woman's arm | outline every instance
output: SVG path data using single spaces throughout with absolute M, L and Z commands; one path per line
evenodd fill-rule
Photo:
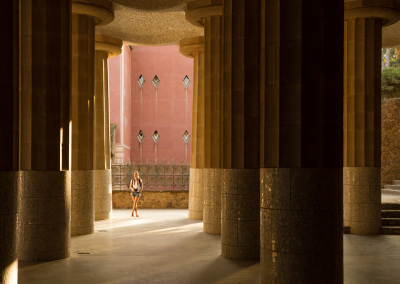
M 132 182 L 132 180 L 130 180 L 129 190 L 130 189 L 132 191 L 133 191 Z

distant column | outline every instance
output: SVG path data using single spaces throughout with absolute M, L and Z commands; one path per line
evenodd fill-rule
M 204 181 L 204 191 L 208 194 L 204 194 L 203 225 L 204 232 L 214 234 L 221 234 L 221 203 L 222 171 L 222 79 L 222 13 L 223 11 L 222 0 L 207 2 L 197 0 L 187 3 L 186 15 L 186 19 L 194 25 L 204 26 L 205 41 L 204 48 L 204 84 L 205 88 L 204 93 L 204 167 L 203 171 Z
M 69 163 L 70 147 L 69 101 L 70 89 L 70 75 L 71 67 L 70 62 L 71 32 L 70 28 L 71 18 L 71 0 L 47 1 L 20 0 L 21 35 L 20 42 L 21 61 L 20 86 L 20 167 L 22 175 L 22 191 L 20 195 L 20 206 L 18 214 L 19 230 L 18 256 L 20 260 L 29 261 L 48 261 L 70 257 L 70 204 L 71 200 Z
M 191 155 L 189 186 L 189 218 L 201 220 L 203 219 L 204 189 L 204 172 L 205 144 L 204 133 L 205 129 L 204 108 L 204 43 L 204 37 L 195 37 L 180 41 L 180 53 L 190 58 L 194 58 L 193 98 L 192 124 Z
M 71 106 L 72 136 L 71 193 L 72 197 L 71 206 L 71 231 L 72 235 L 81 235 L 93 233 L 94 229 L 94 156 L 93 152 L 94 144 L 94 122 L 95 54 L 95 25 L 107 25 L 114 19 L 112 3 L 106 0 L 72 0 L 72 83 Z
M 94 198 L 95 220 L 104 220 L 110 218 L 112 207 L 112 191 L 111 170 L 110 166 L 111 162 L 110 149 L 110 133 L 109 90 L 108 83 L 109 79 L 108 72 L 108 58 L 116 56 L 122 53 L 122 41 L 118 39 L 98 34 L 95 34 L 95 86 L 94 109 L 94 148 L 93 152 L 94 164 Z
M 344 226 L 350 227 L 350 233 L 367 235 L 380 233 L 381 221 L 381 185 L 380 181 L 381 169 L 381 62 L 382 27 L 394 23 L 400 18 L 400 13 L 394 6 L 390 6 L 387 2 L 378 4 L 373 3 L 371 7 L 359 1 L 345 1 L 344 44 L 344 164 L 343 172 L 344 206 Z
M 0 105 L 0 192 L 1 207 L 0 216 L 0 283 L 7 284 L 16 284 L 18 277 L 18 266 L 17 247 L 18 233 L 17 226 L 18 196 L 21 192 L 22 173 L 18 171 L 19 157 L 19 126 L 18 128 L 19 120 L 19 15 L 18 0 L 11 1 L 0 1 L 0 7 L 2 22 L 0 29 L 0 37 L 2 41 L 0 45 L 0 58 L 2 66 L 0 70 L 0 87 L 2 91 L 2 101 Z

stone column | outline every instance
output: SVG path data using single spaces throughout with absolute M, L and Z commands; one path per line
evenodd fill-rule
M 204 151 L 205 163 L 203 171 L 204 181 L 204 193 L 203 224 L 204 232 L 214 234 L 221 234 L 221 207 L 222 165 L 222 63 L 222 13 L 223 11 L 222 0 L 216 0 L 206 3 L 201 0 L 192 1 L 187 3 L 186 15 L 186 19 L 195 25 L 204 26 L 205 41 L 204 60 L 204 84 L 205 88 L 204 97 L 204 144 Z
M 400 13 L 395 7 L 395 1 L 390 1 L 370 7 L 357 1 L 346 1 L 345 6 L 344 43 L 344 157 L 343 179 L 344 199 L 344 226 L 350 227 L 350 233 L 367 235 L 372 234 L 379 234 L 381 225 L 381 187 L 380 183 L 381 161 L 381 95 L 380 95 L 382 26 L 391 24 L 399 20 Z
M 343 2 L 326 0 L 316 1 L 311 5 L 305 5 L 302 1 L 280 0 L 267 1 L 263 0 L 261 10 L 261 63 L 261 167 L 260 171 L 261 201 L 261 283 L 343 283 L 343 248 L 342 233 L 343 229 L 342 188 L 342 122 L 343 99 L 342 95 L 343 13 Z
M 395 54 L 397 59 L 400 59 L 400 46 L 399 46 L 395 48 Z
M 14 0 L 12 1 L 1 1 L 0 6 L 2 21 L 0 29 L 0 37 L 3 41 L 0 45 L 0 56 L 3 68 L 0 71 L 0 86 L 2 90 L 2 102 L 0 105 L 0 171 L 0 199 L 2 203 L 2 209 L 0 211 L 0 283 L 9 284 L 17 283 L 18 273 L 18 263 L 17 250 L 18 236 L 17 227 L 18 195 L 21 191 L 21 172 L 18 171 L 19 145 L 18 146 L 19 136 L 18 128 L 19 120 L 19 12 L 18 1 Z
M 204 37 L 195 37 L 180 41 L 180 53 L 190 58 L 194 58 L 193 98 L 191 151 L 190 173 L 189 184 L 189 218 L 201 220 L 203 219 L 203 206 L 204 202 L 203 198 L 204 188 L 204 160 L 205 150 L 204 131 L 205 127 L 204 114 Z
M 70 60 L 71 33 L 70 29 L 71 13 L 71 1 L 67 0 L 40 2 L 29 0 L 20 0 L 20 7 L 21 11 L 20 44 L 21 61 L 20 66 L 20 144 L 19 163 L 21 171 L 22 186 L 18 219 L 19 225 L 19 233 L 18 256 L 20 260 L 29 261 L 46 261 L 60 259 L 68 257 L 70 253 L 70 202 L 69 139 L 70 135 L 69 122 Z
M 91 234 L 94 230 L 94 160 L 93 153 L 94 141 L 94 71 L 95 65 L 94 61 L 95 57 L 95 26 L 109 24 L 113 19 L 112 3 L 106 0 L 72 0 L 72 84 L 71 107 L 72 135 L 71 183 L 71 235 L 78 235 Z
M 111 161 L 110 150 L 110 122 L 109 103 L 108 72 L 108 58 L 116 56 L 122 53 L 122 41 L 114 38 L 98 34 L 95 34 L 95 86 L 94 109 L 94 148 L 93 152 L 94 164 L 94 198 L 95 220 L 104 220 L 110 218 L 112 207 L 112 191 L 111 170 L 110 165 Z
M 259 153 L 260 144 L 259 135 L 260 131 L 259 102 L 260 97 L 259 85 L 260 18 L 260 1 L 252 0 L 244 1 L 225 0 L 224 5 L 223 27 L 224 25 L 223 75 L 223 158 L 222 221 L 221 237 L 222 245 L 222 256 L 233 259 L 260 259 L 260 217 L 259 162 L 260 158 Z

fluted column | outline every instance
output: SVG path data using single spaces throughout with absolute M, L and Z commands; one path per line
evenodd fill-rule
M 190 169 L 189 188 L 189 218 L 201 220 L 203 219 L 204 189 L 204 164 L 205 146 L 204 133 L 205 129 L 204 110 L 204 37 L 195 37 L 180 41 L 180 53 L 190 58 L 194 58 L 193 98 L 192 124 L 191 155 Z
M 204 167 L 203 171 L 204 181 L 204 191 L 208 194 L 204 194 L 203 223 L 204 232 L 214 234 L 221 234 L 221 198 L 222 176 L 222 89 L 222 13 L 223 11 L 222 0 L 215 0 L 206 2 L 199 0 L 187 2 L 186 19 L 190 22 L 200 26 L 204 26 L 204 36 L 205 40 L 204 49 L 204 112 Z
M 0 86 L 2 90 L 2 101 L 0 107 L 0 199 L 2 203 L 0 213 L 0 283 L 7 284 L 13 284 L 17 283 L 18 273 L 18 263 L 17 250 L 18 236 L 17 227 L 18 195 L 21 191 L 21 174 L 18 170 L 18 160 L 19 148 L 18 144 L 19 136 L 18 128 L 19 120 L 19 91 L 19 14 L 18 1 L 15 0 L 11 1 L 1 1 L 0 8 L 2 23 L 0 30 L 0 37 L 2 40 L 0 44 L 0 57 L 3 67 L 0 71 Z
M 71 1 L 67 0 L 39 2 L 30 0 L 20 0 L 21 11 L 20 46 L 21 57 L 20 106 L 20 163 L 22 186 L 18 219 L 19 225 L 18 258 L 25 261 L 46 261 L 65 258 L 70 255 L 70 198 L 69 143 L 70 139 L 69 118 L 70 70 L 70 56 L 71 34 L 70 28 L 71 14 Z
M 81 235 L 93 233 L 94 229 L 94 156 L 93 152 L 94 142 L 94 71 L 95 65 L 94 61 L 95 57 L 95 25 L 105 25 L 113 20 L 112 3 L 106 0 L 72 0 L 72 84 L 71 107 L 72 135 L 71 184 L 71 194 L 72 198 L 71 205 L 71 231 L 72 235 Z
M 104 220 L 110 218 L 112 207 L 112 191 L 111 170 L 110 166 L 111 162 L 110 149 L 110 122 L 109 103 L 108 72 L 108 58 L 116 56 L 122 53 L 122 41 L 114 38 L 98 34 L 95 34 L 95 86 L 94 109 L 94 147 L 93 151 L 94 165 L 94 200 L 95 220 Z
M 316 1 L 309 5 L 293 0 L 263 0 L 261 10 L 262 15 L 261 28 L 261 162 L 260 176 L 261 194 L 261 283 L 343 283 L 343 246 L 342 233 L 343 229 L 342 190 L 342 122 L 343 99 L 342 95 L 343 13 L 343 2 L 326 0 Z
M 260 1 L 254 0 L 245 1 L 225 0 L 224 7 L 223 24 L 224 28 L 223 43 L 224 47 L 223 54 L 223 158 L 222 221 L 221 241 L 222 245 L 222 256 L 233 259 L 260 259 L 260 227 L 259 150 L 260 146 L 259 141 L 260 126 L 259 115 L 260 105 L 259 81 L 260 21 Z
M 345 6 L 344 39 L 344 159 L 343 178 L 344 200 L 344 226 L 350 227 L 350 233 L 357 234 L 379 234 L 381 225 L 381 185 L 380 181 L 381 165 L 381 97 L 380 93 L 381 79 L 381 60 L 382 26 L 396 22 L 400 15 L 395 1 L 388 1 L 383 4 L 364 5 L 358 1 L 346 1 Z

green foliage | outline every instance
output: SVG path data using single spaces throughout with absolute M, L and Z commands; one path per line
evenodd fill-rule
M 389 98 L 399 98 L 400 96 L 400 69 L 398 68 L 390 67 L 382 70 L 381 85 L 381 93 L 382 99 Z

